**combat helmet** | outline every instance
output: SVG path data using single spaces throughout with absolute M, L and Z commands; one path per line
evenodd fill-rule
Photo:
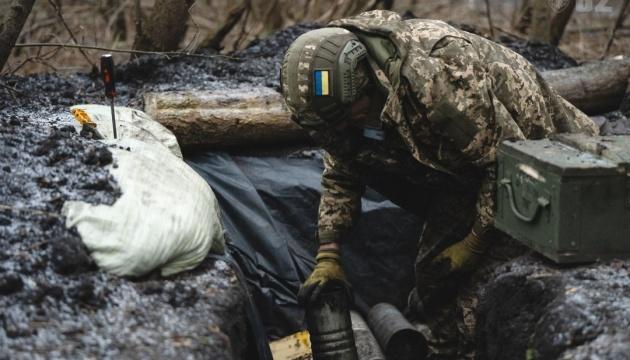
M 369 78 L 368 74 L 359 64 L 367 55 L 367 49 L 352 32 L 342 28 L 331 27 L 310 31 L 297 38 L 286 52 L 281 69 L 281 80 L 282 92 L 287 105 L 293 114 L 293 119 L 305 128 L 316 129 L 350 118 L 350 104 L 359 98 Z

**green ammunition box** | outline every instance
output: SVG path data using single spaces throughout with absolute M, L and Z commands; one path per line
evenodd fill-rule
M 499 147 L 498 154 L 496 227 L 549 258 L 559 263 L 575 263 L 626 257 L 630 256 L 630 136 L 590 137 L 574 134 L 565 134 L 551 139 L 505 142 Z

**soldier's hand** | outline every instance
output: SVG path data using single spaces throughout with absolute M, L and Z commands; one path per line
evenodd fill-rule
M 431 261 L 422 271 L 418 272 L 419 279 L 417 279 L 417 283 L 421 292 L 427 294 L 440 287 L 440 284 L 447 278 L 458 273 L 464 273 L 472 271 L 480 260 L 488 245 L 488 242 L 479 237 L 472 231 L 461 241 L 452 245 L 444 250 Z
M 350 296 L 350 287 L 340 263 L 340 255 L 338 250 L 330 249 L 328 250 L 320 250 L 316 257 L 316 265 L 313 271 L 306 281 L 302 285 L 298 293 L 298 298 L 302 304 L 306 304 L 316 299 L 325 287 L 330 286 L 342 286 Z
M 428 313 L 433 311 L 443 305 L 445 300 L 454 295 L 457 288 L 458 281 L 451 281 L 453 276 L 457 274 L 467 273 L 473 270 L 481 258 L 489 243 L 487 240 L 481 239 L 472 232 L 462 240 L 444 250 L 429 263 L 416 270 L 416 289 L 411 294 L 408 300 L 410 309 L 417 315 L 421 317 L 426 317 Z
M 445 262 L 449 264 L 448 268 L 450 273 L 471 271 L 476 266 L 480 259 L 486 248 L 486 245 L 480 237 L 471 232 L 461 241 L 449 247 L 440 253 L 433 261 L 434 263 Z

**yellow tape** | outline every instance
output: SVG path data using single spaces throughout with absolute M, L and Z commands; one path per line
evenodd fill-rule
M 83 125 L 87 125 L 96 128 L 97 126 L 90 118 L 86 111 L 83 110 L 78 108 L 75 108 L 71 110 L 72 114 L 79 123 Z
M 321 75 L 322 91 L 322 95 L 325 96 L 329 95 L 329 72 L 327 71 L 322 71 Z

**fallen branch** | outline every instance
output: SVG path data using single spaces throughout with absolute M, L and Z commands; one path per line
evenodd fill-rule
M 168 58 L 173 57 L 184 56 L 211 59 L 216 58 L 223 58 L 231 60 L 242 60 L 239 58 L 221 54 L 211 55 L 207 55 L 173 51 L 164 51 L 166 52 L 154 51 L 135 50 L 127 49 L 118 49 L 103 47 L 86 45 L 53 43 L 25 43 L 13 45 L 15 48 L 38 47 L 48 47 L 71 48 L 94 50 L 104 51 L 108 52 L 125 53 L 136 54 L 157 55 L 164 56 Z
M 0 87 L 4 88 L 4 89 L 8 90 L 9 93 L 13 100 L 16 100 L 15 94 L 19 95 L 23 97 L 26 96 L 24 93 L 11 86 L 0 83 Z

